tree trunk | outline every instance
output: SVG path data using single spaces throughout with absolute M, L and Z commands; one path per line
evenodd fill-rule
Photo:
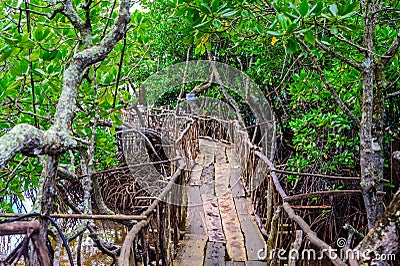
M 382 196 L 378 196 L 377 192 L 383 188 L 382 184 L 384 159 L 383 152 L 383 113 L 384 101 L 382 88 L 384 79 L 383 69 L 380 63 L 375 61 L 374 48 L 374 32 L 377 22 L 375 13 L 380 7 L 380 1 L 365 1 L 362 6 L 364 10 L 364 23 L 365 27 L 364 38 L 365 55 L 364 60 L 364 67 L 362 75 L 363 85 L 363 97 L 362 114 L 360 134 L 360 148 L 361 186 L 368 219 L 368 226 L 371 230 L 376 220 L 383 214 Z

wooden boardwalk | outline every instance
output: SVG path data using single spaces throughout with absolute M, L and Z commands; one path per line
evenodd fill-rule
M 199 139 L 200 147 L 200 153 L 196 160 L 187 188 L 188 205 L 186 223 L 186 231 L 180 244 L 173 265 L 190 266 L 204 265 L 209 266 L 243 266 L 247 265 L 251 266 L 266 265 L 266 262 L 259 260 L 258 255 L 259 250 L 265 248 L 265 243 L 252 214 L 251 200 L 245 197 L 245 192 L 240 177 L 238 158 L 229 145 L 205 139 Z

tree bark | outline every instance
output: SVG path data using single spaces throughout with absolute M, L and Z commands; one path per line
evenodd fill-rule
M 363 96 L 362 113 L 360 133 L 360 148 L 361 186 L 368 219 L 368 226 L 371 230 L 376 220 L 383 214 L 382 196 L 376 194 L 383 188 L 382 184 L 384 159 L 383 150 L 383 112 L 384 102 L 382 86 L 384 80 L 383 71 L 379 64 L 374 57 L 374 31 L 377 24 L 377 20 L 376 11 L 380 9 L 380 1 L 375 1 L 369 0 L 362 3 L 362 8 L 364 11 L 364 45 L 366 49 L 364 57 L 362 77 L 363 83 Z
M 372 265 L 387 265 L 387 262 L 399 253 L 400 249 L 400 190 L 399 190 L 386 210 L 384 215 L 380 218 L 378 220 L 373 228 L 369 232 L 365 238 L 358 245 L 355 250 L 359 254 L 361 254 L 361 264 L 372 259 L 372 262 L 377 263 Z M 374 254 L 377 258 L 380 256 L 385 256 L 386 260 L 375 261 L 372 258 Z

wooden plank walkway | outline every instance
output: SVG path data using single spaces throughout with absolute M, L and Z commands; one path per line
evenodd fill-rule
M 191 177 L 188 183 L 187 190 L 188 203 L 185 234 L 180 243 L 173 265 L 179 266 L 194 265 L 218 266 L 233 265 L 266 265 L 266 261 L 261 261 L 258 257 L 258 250 L 265 248 L 265 242 L 252 214 L 252 208 L 250 200 L 245 197 L 245 192 L 240 177 L 240 170 L 236 153 L 228 145 L 202 138 L 199 139 L 200 153 L 192 170 Z

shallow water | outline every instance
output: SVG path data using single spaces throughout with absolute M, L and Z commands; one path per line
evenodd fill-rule
M 89 266 L 91 265 L 104 266 L 112 264 L 112 259 L 108 256 L 101 253 L 95 246 L 93 242 L 86 232 L 82 238 L 81 259 L 82 265 Z M 121 225 L 115 223 L 102 221 L 104 222 L 96 222 L 95 224 L 97 228 L 96 231 L 102 239 L 121 246 L 126 233 L 125 228 Z M 0 236 L 0 260 L 4 260 L 7 256 L 18 244 L 23 239 L 24 235 L 16 235 L 12 236 Z M 77 248 L 78 240 L 76 239 L 68 244 L 71 251 L 74 262 L 76 264 Z M 62 255 L 60 259 L 60 265 L 70 265 L 68 257 L 64 246 L 62 249 Z M 66 228 L 72 229 L 75 228 L 75 224 L 69 224 L 65 223 L 64 225 L 60 225 L 64 234 L 69 232 Z M 18 265 L 24 265 L 22 258 Z

